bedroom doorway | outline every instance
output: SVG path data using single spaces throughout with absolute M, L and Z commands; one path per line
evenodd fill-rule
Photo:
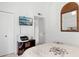
M 36 44 L 41 44 L 45 43 L 45 24 L 44 17 L 38 16 L 34 16 L 34 35 L 36 40 Z

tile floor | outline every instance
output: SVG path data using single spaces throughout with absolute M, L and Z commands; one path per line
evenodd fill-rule
M 18 57 L 18 55 L 14 53 L 10 53 L 12 54 L 9 54 L 1 56 L 2 57 Z

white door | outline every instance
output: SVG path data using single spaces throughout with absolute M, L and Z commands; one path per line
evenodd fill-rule
M 38 43 L 36 44 L 41 44 L 45 43 L 45 24 L 44 17 L 35 16 L 34 19 L 35 17 L 34 21 L 35 19 L 35 34 L 36 40 Z
M 13 44 L 14 42 L 13 37 L 14 39 L 13 35 L 14 36 L 13 34 L 14 30 L 13 32 L 14 27 L 13 29 L 14 25 L 13 27 L 14 20 L 13 19 L 13 14 L 6 13 L 2 12 L 0 12 L 0 56 L 8 54 L 13 52 L 14 50 L 14 45 Z
M 39 44 L 44 44 L 45 42 L 45 27 L 44 18 L 43 17 L 39 17 L 38 25 L 39 27 Z

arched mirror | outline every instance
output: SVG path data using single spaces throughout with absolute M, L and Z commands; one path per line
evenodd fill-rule
M 78 32 L 79 30 L 79 18 L 78 13 L 79 15 L 78 8 L 78 4 L 74 2 L 70 2 L 68 3 L 62 8 L 61 13 L 61 31 L 68 32 Z

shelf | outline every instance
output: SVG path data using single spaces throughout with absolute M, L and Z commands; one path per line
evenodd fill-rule
M 36 40 L 34 39 L 28 39 L 30 40 L 21 41 L 23 40 L 19 40 L 16 42 L 27 42 L 32 40 Z
M 23 40 L 19 40 L 16 42 L 28 42 L 30 40 L 21 41 Z

